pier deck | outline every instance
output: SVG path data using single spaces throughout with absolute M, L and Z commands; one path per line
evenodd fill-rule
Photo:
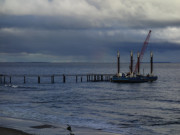
M 110 81 L 111 77 L 115 74 L 50 74 L 52 75 L 48 74 L 45 75 L 39 74 L 40 75 L 36 74 L 0 74 L 0 84 L 14 84 L 12 83 L 16 82 L 16 84 L 18 79 L 18 83 L 24 83 L 24 84 L 29 82 L 28 80 L 34 80 L 30 82 L 33 83 L 32 82 L 36 83 L 35 82 L 39 84 L 42 83 L 57 83 L 61 82 L 62 83 L 66 83 L 68 79 L 77 83 L 78 82 L 95 82 Z M 45 77 L 46 78 L 46 82 L 42 81 Z

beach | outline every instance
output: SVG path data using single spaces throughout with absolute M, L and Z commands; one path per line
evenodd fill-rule
M 90 135 L 119 135 L 121 134 L 112 133 L 99 130 L 94 129 L 71 126 L 71 130 L 70 132 L 67 128 L 67 125 L 54 125 L 51 123 L 44 123 L 36 121 L 20 119 L 3 117 L 0 117 L 0 135 L 85 135 L 83 134 Z

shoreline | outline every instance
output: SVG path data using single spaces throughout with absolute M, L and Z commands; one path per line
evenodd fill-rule
M 72 126 L 70 126 L 72 131 L 68 130 L 67 125 L 57 125 L 50 123 L 41 122 L 29 120 L 20 119 L 14 118 L 4 117 L 0 117 L 0 134 L 7 135 L 56 135 L 54 134 L 63 135 L 85 135 L 83 134 L 90 135 L 122 135 L 118 133 L 112 133 L 96 129 L 87 128 Z

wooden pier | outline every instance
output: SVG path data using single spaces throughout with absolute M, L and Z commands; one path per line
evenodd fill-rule
M 28 83 L 28 81 L 31 77 L 32 82 L 29 83 L 39 83 L 37 84 L 45 83 L 52 83 L 50 84 L 59 83 L 66 83 L 69 77 L 72 83 L 72 81 L 77 83 L 80 82 L 97 82 L 110 81 L 112 76 L 115 74 L 60 74 L 46 75 L 28 74 L 19 75 L 15 74 L 0 74 L 0 84 L 13 84 L 14 82 L 19 83 L 24 83 L 24 84 Z M 41 80 L 45 78 L 46 78 L 46 82 L 45 82 Z M 48 82 L 47 81 L 48 79 Z

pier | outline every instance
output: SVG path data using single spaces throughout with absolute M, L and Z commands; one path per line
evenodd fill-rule
M 16 75 L 18 74 L 0 74 L 0 84 L 7 84 L 20 83 L 24 84 L 29 83 L 37 83 L 39 84 L 44 83 L 42 84 L 49 83 L 53 84 L 56 83 L 67 83 L 68 81 L 73 82 L 77 82 L 75 83 L 82 82 L 101 82 L 106 81 L 106 82 L 111 80 L 111 77 L 115 74 L 58 74 L 46 75 L 28 74 Z

